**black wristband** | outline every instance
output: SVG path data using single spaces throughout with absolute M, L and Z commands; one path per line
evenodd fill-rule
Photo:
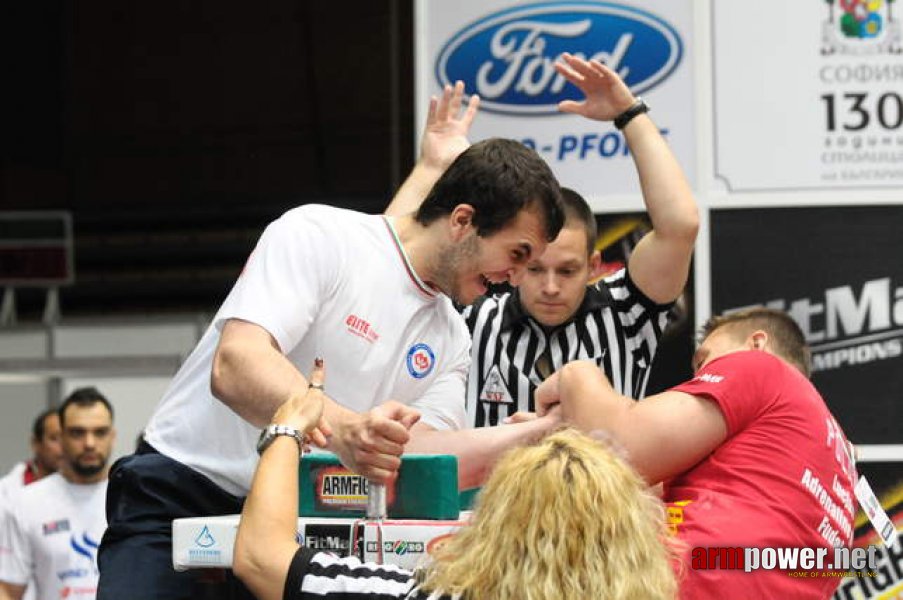
M 635 103 L 613 120 L 614 124 L 618 130 L 623 129 L 627 124 L 637 116 L 645 113 L 649 111 L 649 107 L 641 97 L 637 97 Z

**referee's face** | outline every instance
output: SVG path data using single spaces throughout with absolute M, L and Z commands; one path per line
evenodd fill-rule
M 543 253 L 528 264 L 525 275 L 519 286 L 521 303 L 531 316 L 544 326 L 553 327 L 560 325 L 572 317 L 579 307 L 584 297 L 590 273 L 590 258 L 587 254 L 587 242 L 585 228 L 579 225 L 575 226 L 566 225 L 555 240 L 548 245 Z

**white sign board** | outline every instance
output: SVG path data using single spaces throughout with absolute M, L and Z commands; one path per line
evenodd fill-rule
M 559 100 L 583 98 L 581 92 L 554 72 L 553 63 L 562 52 L 603 60 L 622 76 L 634 92 L 643 96 L 652 108 L 650 115 L 664 133 L 688 176 L 693 175 L 695 155 L 693 81 L 690 56 L 690 35 L 693 21 L 692 4 L 689 0 L 632 2 L 547 2 L 530 4 L 501 0 L 461 0 L 453 2 L 419 0 L 416 6 L 417 121 L 422 129 L 430 96 L 439 93 L 443 85 L 462 79 L 468 93 L 480 94 L 482 109 L 472 128 L 471 140 L 502 137 L 517 139 L 536 149 L 552 168 L 562 184 L 580 191 L 597 211 L 642 210 L 636 173 L 622 135 L 611 125 L 557 112 Z
M 901 14 L 893 15 L 893 3 L 882 0 L 842 0 L 791 2 L 776 0 L 760 0 L 756 2 L 711 2 L 713 37 L 715 132 L 715 176 L 728 191 L 739 192 L 899 187 L 903 182 L 903 47 L 901 43 Z

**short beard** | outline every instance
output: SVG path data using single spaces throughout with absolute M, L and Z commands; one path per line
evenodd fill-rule
M 92 477 L 100 473 L 106 466 L 107 461 L 105 460 L 97 464 L 87 465 L 83 465 L 77 462 L 73 462 L 71 466 L 74 473 L 81 477 Z
M 474 258 L 479 256 L 479 248 L 476 234 L 457 244 L 451 244 L 438 255 L 435 271 L 434 282 L 439 289 L 458 304 L 465 304 L 460 297 L 459 276 L 465 265 L 474 262 Z

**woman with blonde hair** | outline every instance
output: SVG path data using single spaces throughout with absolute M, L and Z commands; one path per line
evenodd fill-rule
M 641 478 L 609 447 L 574 430 L 561 430 L 534 445 L 509 451 L 497 464 L 479 496 L 471 522 L 435 552 L 431 564 L 414 573 L 393 566 L 364 563 L 353 557 L 342 558 L 298 546 L 295 542 L 299 451 L 298 442 L 287 435 L 276 436 L 263 453 L 244 509 L 234 551 L 234 571 L 261 600 L 327 598 L 479 599 L 545 600 L 562 599 L 673 599 L 677 592 L 672 567 L 673 554 L 667 543 L 662 505 L 647 490 Z M 312 386 L 305 396 L 290 399 L 275 413 L 273 422 L 305 433 L 321 423 L 323 369 L 317 365 L 311 376 Z M 396 405 L 393 417 L 409 426 L 416 417 L 410 408 Z

